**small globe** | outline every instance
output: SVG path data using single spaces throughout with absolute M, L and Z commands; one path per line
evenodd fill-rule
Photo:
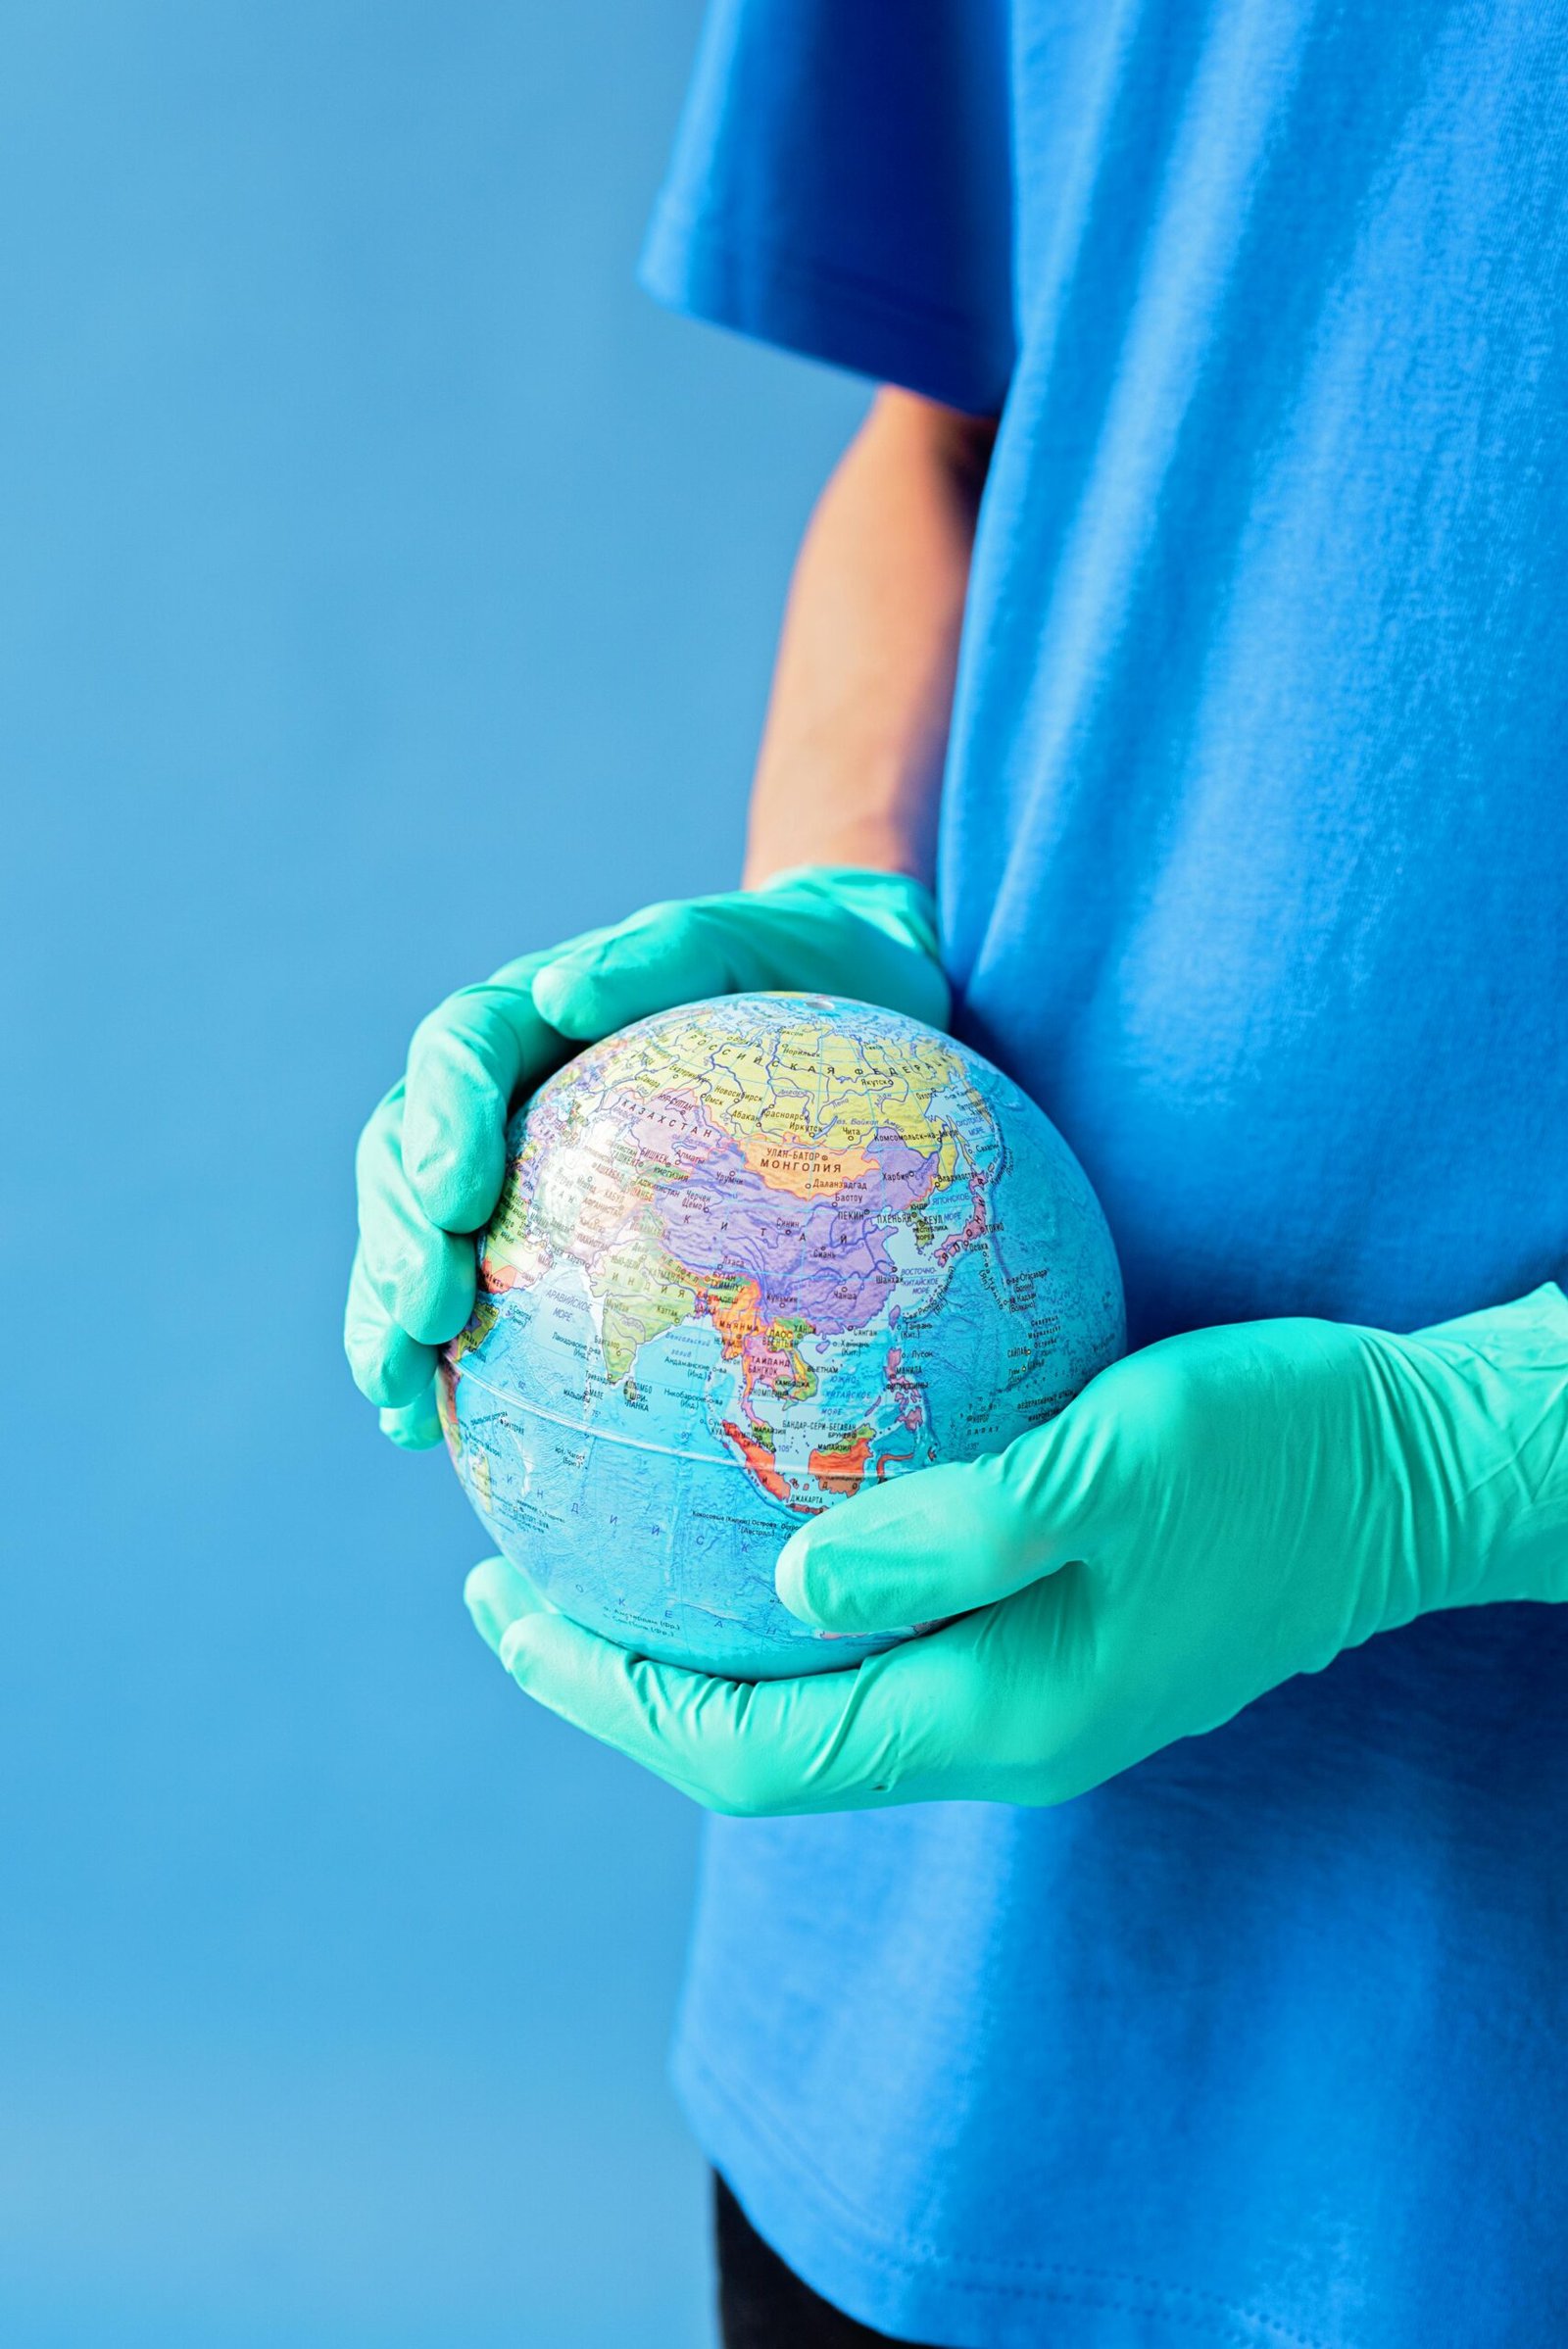
M 480 1249 L 477 1304 L 467 1327 L 446 1349 L 439 1384 L 442 1424 L 462 1481 L 498 1546 L 564 1614 L 640 1654 L 748 1681 L 847 1667 L 907 1636 L 832 1637 L 797 1621 L 776 1597 L 772 1574 L 781 1543 L 808 1519 L 893 1476 L 992 1451 L 1049 1419 L 1124 1345 L 1118 1263 L 1101 1209 L 1076 1159 L 1041 1110 L 993 1066 L 950 1038 L 894 1012 L 836 998 L 776 994 L 716 998 L 650 1017 L 580 1053 L 512 1119 L 506 1186 Z

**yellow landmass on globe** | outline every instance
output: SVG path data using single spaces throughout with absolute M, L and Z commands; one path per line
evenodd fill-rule
M 498 1316 L 498 1307 L 481 1297 L 476 1299 L 468 1324 L 450 1344 L 447 1356 L 454 1362 L 469 1351 L 481 1346 L 494 1327 Z M 486 1282 L 489 1287 L 503 1287 L 513 1285 L 509 1280 Z
M 757 1138 L 798 1149 L 806 1136 L 818 1150 L 845 1152 L 864 1149 L 877 1132 L 891 1128 L 922 1155 L 939 1147 L 949 1128 L 932 1114 L 933 1097 L 952 1085 L 961 1068 L 956 1054 L 937 1037 L 891 1041 L 835 1035 L 810 1018 L 758 1041 L 730 1034 L 715 1042 L 711 1028 L 696 1017 L 688 1024 L 662 1024 L 655 1038 L 624 1041 L 615 1053 L 614 1079 L 667 1092 L 673 1078 L 698 1086 L 707 1116 L 743 1144 Z

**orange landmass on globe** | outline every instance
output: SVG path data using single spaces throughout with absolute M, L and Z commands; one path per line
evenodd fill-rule
M 785 1191 L 807 1200 L 834 1195 L 852 1181 L 876 1171 L 864 1149 L 858 1144 L 837 1151 L 813 1144 L 759 1133 L 741 1139 L 740 1145 L 748 1164 L 768 1189 Z
M 808 1456 L 809 1471 L 824 1491 L 839 1497 L 851 1497 L 857 1493 L 863 1479 L 871 1442 L 870 1430 L 861 1430 L 852 1437 L 841 1439 L 813 1449 Z
M 786 1501 L 790 1499 L 789 1487 L 776 1465 L 771 1447 L 733 1421 L 725 1420 L 722 1424 L 724 1434 L 741 1451 L 747 1467 L 762 1488 L 774 1497 Z
M 731 1358 L 742 1350 L 745 1340 L 758 1329 L 760 1293 L 759 1284 L 754 1280 L 743 1283 L 731 1298 L 710 1297 L 707 1301 L 708 1311 L 720 1337 L 724 1358 Z

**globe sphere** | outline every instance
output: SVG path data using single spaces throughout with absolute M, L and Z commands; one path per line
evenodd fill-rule
M 747 1681 L 856 1665 L 918 1627 L 892 1627 L 881 1637 L 832 1637 L 796 1620 L 775 1596 L 773 1565 L 793 1530 L 890 1477 L 993 1451 L 1052 1417 L 1125 1343 L 1120 1276 L 1105 1220 L 1078 1162 L 1044 1113 L 996 1068 L 956 1041 L 897 1013 L 839 998 L 774 993 L 725 997 L 659 1013 L 587 1049 L 544 1084 L 510 1122 L 506 1186 L 479 1249 L 477 1301 L 468 1325 L 445 1351 L 438 1387 L 442 1423 L 461 1480 L 498 1546 L 564 1614 L 647 1657 Z

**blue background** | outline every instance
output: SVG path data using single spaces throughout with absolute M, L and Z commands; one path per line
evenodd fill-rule
M 9 9 L 0 109 L 0 560 L 5 1322 L 13 1352 L 0 1685 L 0 2334 L 20 2344 L 417 2346 L 690 2344 L 707 2338 L 702 2176 L 662 2080 L 696 1835 L 685 1805 L 516 1698 L 466 1626 L 458 1593 L 482 1541 L 443 1458 L 399 1457 L 353 1394 L 338 1348 L 355 1133 L 429 1003 L 512 954 L 647 899 L 728 882 L 792 542 L 859 400 L 849 384 L 663 317 L 632 287 L 634 254 L 671 134 L 697 22 L 689 0 L 439 5 L 33 0 Z

